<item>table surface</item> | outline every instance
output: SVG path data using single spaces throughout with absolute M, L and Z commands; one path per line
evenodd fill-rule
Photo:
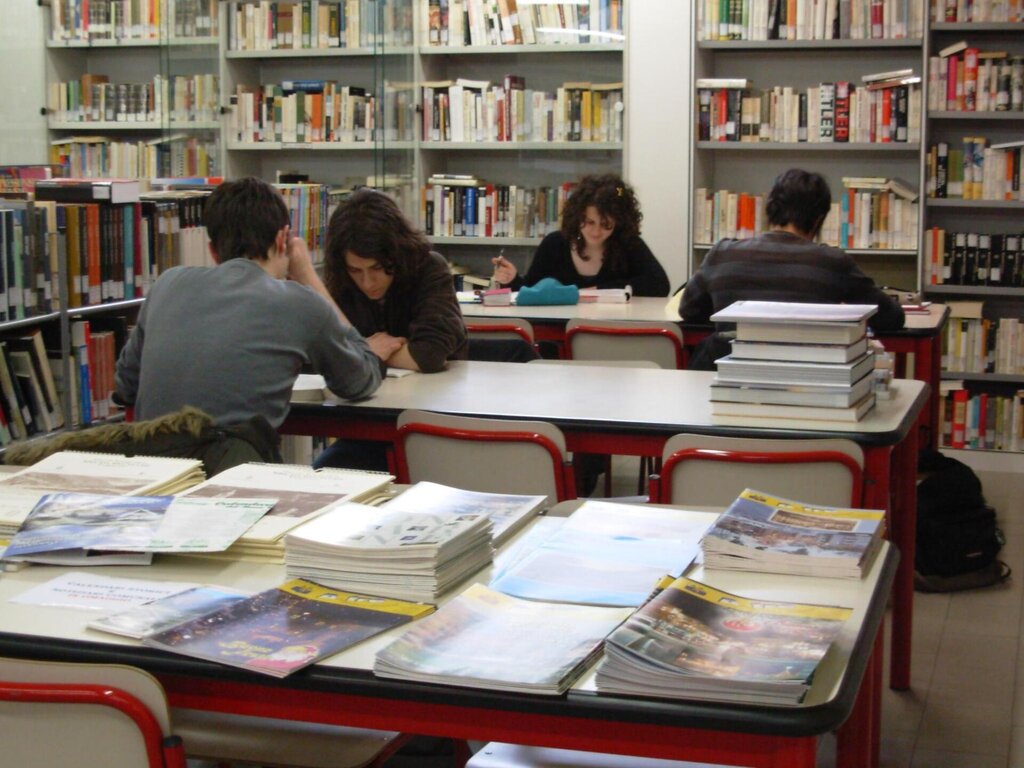
M 807 736 L 825 733 L 840 725 L 849 714 L 881 620 L 898 558 L 894 549 L 886 542 L 865 578 L 857 580 L 703 570 L 698 564 L 687 574 L 729 592 L 762 599 L 825 603 L 851 607 L 855 611 L 821 664 L 805 702 L 792 708 L 707 703 L 602 695 L 595 692 L 593 668 L 564 697 L 517 694 L 374 678 L 371 671 L 375 654 L 405 630 L 400 626 L 281 680 L 235 668 L 143 647 L 137 641 L 88 629 L 85 625 L 98 613 L 67 608 L 32 606 L 9 602 L 11 597 L 74 569 L 36 565 L 0 575 L 0 654 L 77 661 L 128 663 L 145 668 L 151 672 L 238 681 L 262 686 L 334 692 L 520 713 L 770 734 L 778 736 Z M 151 566 L 96 567 L 90 571 L 116 577 L 215 584 L 253 593 L 286 581 L 284 566 L 158 554 Z M 583 502 L 576 501 L 559 504 L 550 513 L 563 515 Z M 473 576 L 476 581 L 489 582 L 490 567 Z M 711 522 L 714 513 L 692 511 Z M 459 587 L 442 598 L 442 604 L 463 588 Z

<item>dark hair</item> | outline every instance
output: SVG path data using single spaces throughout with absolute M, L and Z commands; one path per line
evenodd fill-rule
M 205 201 L 203 221 L 211 242 L 217 253 L 218 261 L 223 262 L 237 258 L 264 260 L 279 231 L 290 224 L 288 208 L 279 192 L 268 183 L 252 176 L 221 183 Z
M 790 169 L 777 177 L 767 199 L 766 210 L 769 223 L 776 226 L 795 225 L 800 231 L 813 237 L 818 233 L 825 217 L 829 212 L 831 204 L 831 193 L 827 182 L 820 174 L 808 172 L 800 169 Z
M 634 190 L 617 175 L 587 175 L 581 179 L 568 198 L 562 212 L 561 231 L 568 241 L 578 252 L 582 252 L 585 244 L 581 231 L 587 207 L 594 206 L 601 217 L 612 220 L 615 226 L 613 232 L 605 242 L 604 267 L 612 274 L 624 273 L 626 253 L 630 246 L 640 235 L 640 224 L 643 218 Z
M 346 253 L 352 252 L 363 258 L 376 260 L 401 285 L 428 255 L 431 247 L 426 237 L 411 225 L 394 200 L 384 193 L 368 188 L 360 188 L 341 202 L 330 217 L 326 239 L 325 282 L 333 296 L 352 285 L 345 263 Z

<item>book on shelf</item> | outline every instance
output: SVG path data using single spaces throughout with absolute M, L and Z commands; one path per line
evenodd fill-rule
M 172 627 L 143 637 L 142 644 L 166 651 L 222 663 L 277 677 L 282 677 L 387 630 L 431 613 L 433 606 L 343 592 L 298 578 Z
M 480 185 L 479 179 L 475 176 L 464 174 L 448 174 L 434 173 L 427 180 L 427 184 L 449 186 L 453 186 L 476 187 Z
M 800 403 L 788 405 L 727 401 L 712 401 L 711 409 L 712 423 L 719 425 L 757 425 L 760 419 L 769 419 L 774 424 L 783 420 L 836 422 L 845 423 L 855 423 L 864 417 L 876 404 L 876 395 L 870 392 L 848 407 L 814 406 Z M 870 380 L 872 376 L 868 375 L 863 378 Z
M 850 189 L 861 189 L 886 190 L 887 178 L 879 176 L 843 176 L 840 181 L 844 187 Z
M 238 542 L 225 553 L 226 557 L 240 557 L 244 559 L 267 559 L 278 562 L 283 560 L 283 536 L 289 531 L 346 501 L 367 500 L 387 487 L 395 477 L 387 473 L 335 468 L 314 469 L 308 466 L 279 464 L 247 463 L 230 468 L 189 490 L 184 496 L 191 497 L 230 499 L 235 497 L 272 499 L 276 502 L 269 512 L 241 536 Z
M 647 599 L 652 589 L 665 574 L 680 576 L 697 555 L 700 539 L 715 517 L 713 513 L 703 515 L 671 509 L 619 504 L 587 500 L 567 518 L 557 520 L 562 524 L 542 537 L 519 540 L 494 573 L 490 583 L 492 589 L 516 597 L 552 602 L 635 607 Z
M 430 616 L 415 624 L 375 656 L 374 673 L 378 677 L 454 685 L 494 690 L 554 695 L 563 694 L 599 654 L 605 636 L 629 615 L 631 609 L 549 603 L 519 599 L 502 594 L 480 584 L 474 584 Z
M 816 344 L 796 342 L 792 343 L 779 343 L 752 341 L 732 341 L 732 355 L 737 358 L 750 359 L 798 361 L 830 363 L 848 363 L 862 356 L 867 350 L 867 336 L 847 344 Z
M 868 375 L 849 386 L 836 385 L 786 384 L 774 384 L 766 382 L 758 382 L 754 383 L 714 381 L 710 388 L 712 402 L 751 403 L 785 406 L 794 405 L 827 408 L 848 408 L 860 402 L 871 391 L 872 377 Z
M 991 144 L 989 148 L 994 150 L 1009 149 L 1020 147 L 1024 147 L 1024 139 L 1010 141 Z
M 868 91 L 875 91 L 888 89 L 910 85 L 919 85 L 922 81 L 921 76 L 912 75 L 902 77 L 871 82 L 866 85 Z M 883 99 L 882 121 L 886 120 L 886 103 Z M 881 127 L 884 132 L 889 125 L 884 122 Z M 906 141 L 906 138 L 891 138 L 888 140 L 895 140 Z M 887 141 L 883 137 L 882 142 Z M 893 109 L 892 105 L 888 108 Z M 895 100 L 896 96 L 891 98 Z
M 948 45 L 938 50 L 938 56 L 944 58 L 948 57 L 966 50 L 969 46 L 967 40 L 962 40 Z
M 597 691 L 618 694 L 785 706 L 799 705 L 810 688 L 816 669 L 852 612 L 850 608 L 745 598 L 687 578 L 679 578 L 649 601 L 609 636 L 605 644 L 605 657 L 596 674 Z
M 311 579 L 328 586 L 368 594 L 414 600 L 433 601 L 442 593 L 492 561 L 491 522 L 486 514 L 454 511 L 410 512 L 349 502 L 333 509 L 285 535 L 285 566 L 290 577 Z
M 386 503 L 385 509 L 394 512 L 445 512 L 451 514 L 483 514 L 491 521 L 492 537 L 494 547 L 500 547 L 512 536 L 536 517 L 547 499 L 543 496 L 490 493 L 465 490 L 427 481 L 419 481 Z
M 715 77 L 705 77 L 703 78 L 697 78 L 695 85 L 697 89 L 746 89 L 750 87 L 750 78 Z
M 77 203 L 102 202 L 116 204 L 138 202 L 140 192 L 140 183 L 138 179 L 102 179 L 59 178 L 37 180 L 35 187 L 35 200 Z
M 913 68 L 898 69 L 863 75 L 861 78 L 862 82 L 868 84 L 882 81 L 891 80 L 908 77 L 913 75 Z
M 88 551 L 142 552 L 208 552 L 224 550 L 273 506 L 275 500 L 234 498 L 230 499 L 205 499 L 197 497 L 143 496 L 64 492 L 44 495 L 32 509 L 4 552 L 4 559 L 34 560 L 58 553 L 65 559 L 80 556 L 86 561 Z
M 632 289 L 630 285 L 623 288 L 581 288 L 579 291 L 579 302 L 584 303 L 627 303 L 630 299 L 632 295 Z
M 168 629 L 184 622 L 213 612 L 246 598 L 246 594 L 216 586 L 200 585 L 93 620 L 87 624 L 87 628 L 137 639 Z
M 37 502 L 44 494 L 65 491 L 72 492 L 145 496 L 174 494 L 203 480 L 202 463 L 198 460 L 69 451 L 59 451 L 15 473 L 0 477 L 0 538 L 8 538 L 16 532 Z
M 845 386 L 851 386 L 870 372 L 874 366 L 873 354 L 867 353 L 848 363 L 841 364 L 768 360 L 741 359 L 733 355 L 728 355 L 715 361 L 717 367 L 716 382 L 761 382 L 805 384 L 835 384 Z
M 710 528 L 701 543 L 706 568 L 860 579 L 869 568 L 880 546 L 885 530 L 885 511 L 821 506 L 777 497 L 760 491 L 745 489 Z

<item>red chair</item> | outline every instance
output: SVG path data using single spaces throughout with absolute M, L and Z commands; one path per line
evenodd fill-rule
M 696 506 L 727 507 L 747 487 L 781 497 L 824 506 L 857 507 L 861 504 L 863 484 L 863 451 L 854 441 L 843 439 L 802 440 L 733 438 L 686 434 L 671 437 L 664 447 L 661 474 L 651 476 L 648 496 L 652 503 L 681 504 Z
M 535 336 L 532 324 L 526 319 L 514 317 L 464 317 L 466 329 L 470 338 L 478 338 L 499 340 L 504 339 L 520 339 L 535 347 Z
M 412 483 L 425 480 L 473 491 L 547 496 L 552 503 L 575 498 L 575 478 L 562 433 L 556 426 L 545 422 L 471 418 L 408 409 L 397 420 L 396 458 L 398 483 Z
M 643 360 L 656 362 L 661 368 L 680 369 L 686 368 L 686 355 L 683 343 L 683 334 L 679 324 L 672 322 L 646 322 L 573 319 L 566 325 L 566 351 L 569 359 L 599 361 L 628 360 Z

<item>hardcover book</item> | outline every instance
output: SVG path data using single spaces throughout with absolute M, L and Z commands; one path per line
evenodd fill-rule
M 847 363 L 862 356 L 867 351 L 867 338 L 866 336 L 850 344 L 824 344 L 794 343 L 790 344 L 763 342 L 737 341 L 732 342 L 732 355 L 737 358 L 768 360 L 781 360 L 832 363 Z
M 756 403 L 786 405 L 799 405 L 834 408 L 847 408 L 861 401 L 871 390 L 872 376 L 868 375 L 850 386 L 835 385 L 775 384 L 764 382 L 751 383 L 731 382 L 713 382 L 711 386 L 711 402 Z
M 831 421 L 849 423 L 856 423 L 875 406 L 875 395 L 869 392 L 859 401 L 847 407 L 813 406 L 806 404 L 795 404 L 785 405 L 760 403 L 712 401 L 711 414 L 713 424 L 757 425 L 759 419 L 780 420 L 788 419 L 798 421 Z M 866 379 L 872 378 L 869 374 Z
M 245 594 L 215 586 L 197 586 L 89 622 L 89 628 L 109 633 L 140 639 L 147 635 L 167 629 L 187 621 L 213 612 L 246 598 Z
M 297 579 L 223 607 L 216 611 L 144 637 L 143 644 L 174 653 L 206 659 L 277 677 L 284 677 L 306 666 L 389 629 L 431 613 L 433 606 L 341 592 L 307 581 Z
M 868 353 L 849 363 L 839 364 L 769 360 L 740 359 L 731 354 L 716 361 L 717 370 L 715 382 L 744 382 L 755 383 L 765 381 L 779 383 L 822 384 L 834 384 L 850 386 L 868 374 L 874 368 L 874 356 Z

